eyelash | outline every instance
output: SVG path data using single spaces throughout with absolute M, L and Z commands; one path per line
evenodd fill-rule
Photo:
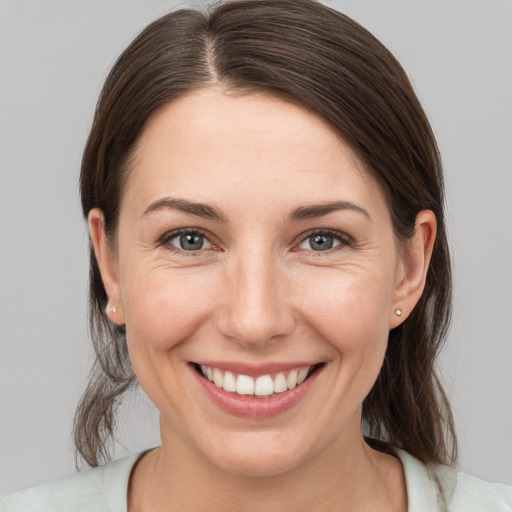
M 321 256 L 323 254 L 330 254 L 335 251 L 344 249 L 353 245 L 353 239 L 344 233 L 338 231 L 327 229 L 314 229 L 299 236 L 294 243 L 294 248 L 302 244 L 306 241 L 316 236 L 324 236 L 331 237 L 339 242 L 339 244 L 323 251 L 315 251 L 311 249 L 309 250 L 317 256 Z M 297 251 L 301 249 L 293 249 Z
M 197 235 L 201 236 L 211 244 L 213 248 L 217 249 L 217 245 L 210 240 L 211 236 L 204 231 L 198 228 L 182 228 L 180 229 L 165 233 L 157 242 L 157 246 L 165 246 L 165 248 L 181 255 L 194 257 L 199 255 L 208 249 L 200 249 L 196 251 L 189 251 L 176 247 L 171 244 L 171 241 L 183 235 Z
M 182 228 L 164 234 L 157 242 L 157 246 L 163 246 L 167 249 L 182 255 L 191 256 L 198 256 L 206 250 L 210 249 L 219 250 L 217 245 L 211 239 L 211 235 L 204 231 L 198 228 Z M 334 230 L 324 229 L 314 229 L 300 235 L 293 243 L 293 252 L 301 250 L 299 246 L 309 239 L 315 236 L 324 236 L 331 237 L 340 243 L 339 244 L 323 251 L 315 251 L 311 249 L 309 251 L 317 255 L 325 253 L 329 254 L 333 252 L 353 245 L 353 239 L 349 236 L 343 233 Z M 212 247 L 205 249 L 199 249 L 195 251 L 189 251 L 173 246 L 170 242 L 180 236 L 185 234 L 190 235 L 198 235 L 202 237 L 210 243 Z

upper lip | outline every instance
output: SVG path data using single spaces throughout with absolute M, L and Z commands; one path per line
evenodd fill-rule
M 193 361 L 194 364 L 207 366 L 234 373 L 255 377 L 289 371 L 295 369 L 317 365 L 322 362 L 317 361 L 313 362 L 309 361 L 279 362 L 272 362 L 260 364 L 255 364 L 239 361 L 197 360 L 199 361 Z

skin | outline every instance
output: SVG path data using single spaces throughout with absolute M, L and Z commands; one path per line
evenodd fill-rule
M 339 137 L 315 115 L 287 102 L 260 94 L 234 95 L 212 87 L 189 94 L 159 109 L 150 119 L 140 137 L 123 194 L 115 246 L 105 243 L 102 211 L 92 210 L 89 219 L 91 236 L 111 306 L 117 306 L 110 320 L 126 325 L 128 346 L 133 367 L 141 386 L 161 413 L 162 446 L 143 457 L 133 472 L 129 493 L 129 510 L 163 510 L 407 510 L 407 500 L 403 470 L 397 458 L 369 449 L 361 435 L 361 405 L 376 379 L 384 357 L 389 330 L 405 319 L 421 296 L 436 231 L 434 213 L 425 210 L 417 216 L 415 234 L 406 249 L 396 243 L 383 191 Z M 261 420 L 233 417 L 213 404 L 198 384 L 188 362 L 200 360 L 242 361 L 251 363 L 310 361 L 326 363 L 300 405 L 275 417 Z M 145 213 L 151 205 L 168 197 L 208 204 L 223 212 L 222 221 L 163 207 Z M 363 209 L 346 208 L 310 218 L 290 219 L 290 212 L 302 207 L 342 200 Z M 185 228 L 205 233 L 203 249 L 196 251 L 183 251 L 173 231 Z M 325 251 L 314 250 L 310 238 L 321 230 L 334 232 L 333 247 Z M 397 308 L 404 310 L 401 318 L 393 312 Z

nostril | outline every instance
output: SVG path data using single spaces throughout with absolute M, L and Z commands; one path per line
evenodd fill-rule
M 285 308 L 275 307 L 268 305 L 264 307 L 245 308 L 238 305 L 228 311 L 224 311 L 217 321 L 217 329 L 220 334 L 224 336 L 238 341 L 240 344 L 248 346 L 264 344 L 277 341 L 284 336 L 289 335 L 293 330 L 295 326 L 295 321 L 293 317 Z

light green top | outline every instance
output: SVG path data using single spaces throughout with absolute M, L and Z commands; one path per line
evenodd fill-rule
M 0 512 L 127 512 L 127 489 L 131 470 L 142 453 L 56 481 L 43 484 L 12 494 L 0 503 Z M 404 468 L 409 505 L 408 512 L 499 512 L 512 511 L 512 487 L 502 484 L 490 483 L 443 466 L 428 467 L 404 451 L 396 450 Z

